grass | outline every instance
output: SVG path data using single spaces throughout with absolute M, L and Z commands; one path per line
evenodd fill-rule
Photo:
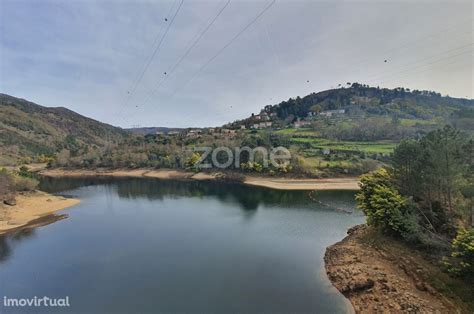
M 319 149 L 329 149 L 333 151 L 342 152 L 362 152 L 371 154 L 375 153 L 387 155 L 393 152 L 394 149 L 397 144 L 393 142 L 385 141 L 362 142 L 350 141 L 335 141 L 327 139 L 318 138 L 298 137 L 294 137 L 290 140 L 294 143 L 309 143 L 312 148 Z
M 433 119 L 432 120 L 414 119 L 400 119 L 400 125 L 409 127 L 417 125 L 436 125 L 440 123 L 440 121 L 437 121 Z
M 387 155 L 392 153 L 397 143 L 390 141 L 373 141 L 369 142 L 353 141 L 339 141 L 327 139 L 319 137 L 315 131 L 310 128 L 287 128 L 276 131 L 275 133 L 282 135 L 292 135 L 290 141 L 294 144 L 298 145 L 303 144 L 310 144 L 311 148 L 318 149 L 328 149 L 339 152 L 363 152 L 369 154 L 382 154 Z
M 349 160 L 331 160 L 327 161 L 322 158 L 318 157 L 306 157 L 305 159 L 310 166 L 317 168 L 326 168 L 326 167 L 330 168 L 337 167 L 345 168 L 349 168 L 355 163 Z

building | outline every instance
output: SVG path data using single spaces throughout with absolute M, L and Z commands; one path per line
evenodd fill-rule
M 244 129 L 245 131 L 246 127 L 245 125 L 241 125 L 240 127 L 243 131 Z
M 297 120 L 299 121 L 294 122 L 294 127 L 297 128 L 303 127 L 306 126 L 308 126 L 312 123 L 309 121 L 301 120 Z
M 266 121 L 268 122 L 262 122 L 253 124 L 252 128 L 257 129 L 261 129 L 268 128 L 272 126 L 272 122 L 270 121 Z
M 221 129 L 221 133 L 226 134 L 234 135 L 236 132 L 236 130 L 228 129 Z
M 345 109 L 339 109 L 337 110 L 329 110 L 320 112 L 319 115 L 323 116 L 330 117 L 333 115 L 338 114 L 343 114 L 345 113 Z

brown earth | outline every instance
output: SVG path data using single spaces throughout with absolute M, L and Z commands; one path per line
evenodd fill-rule
M 435 265 L 424 258 L 414 250 L 399 242 L 385 237 L 374 232 L 364 225 L 360 225 L 349 229 L 348 236 L 341 241 L 327 248 L 325 256 L 325 263 L 326 271 L 331 282 L 343 295 L 349 299 L 356 313 L 372 313 L 376 312 L 387 313 L 473 313 L 472 304 L 467 304 L 451 291 L 449 287 L 457 287 L 462 290 L 465 283 L 454 280 L 440 270 L 439 265 Z M 434 288 L 435 283 L 440 289 Z M 376 238 L 383 237 L 383 241 Z
M 23 227 L 35 222 L 40 218 L 50 215 L 58 211 L 75 205 L 79 203 L 78 199 L 65 198 L 61 196 L 56 196 L 40 191 L 32 191 L 15 195 L 16 205 L 12 206 L 5 204 L 0 204 L 0 235 Z

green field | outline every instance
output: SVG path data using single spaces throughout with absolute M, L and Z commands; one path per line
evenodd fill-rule
M 313 138 L 304 138 L 294 137 L 290 140 L 294 143 L 310 143 L 311 148 L 320 149 L 330 149 L 331 151 L 346 152 L 358 152 L 371 153 L 388 154 L 392 153 L 396 145 L 396 143 L 386 141 L 366 142 L 337 141 L 327 140 L 329 139 Z
M 327 139 L 318 137 L 314 131 L 308 128 L 295 129 L 293 128 L 286 128 L 275 132 L 278 134 L 291 136 L 290 140 L 294 145 L 305 144 L 309 144 L 311 149 L 328 149 L 337 152 L 361 152 L 371 154 L 382 154 L 387 155 L 393 152 L 393 150 L 397 144 L 396 142 L 388 141 L 372 141 L 368 142 L 354 141 L 340 141 Z

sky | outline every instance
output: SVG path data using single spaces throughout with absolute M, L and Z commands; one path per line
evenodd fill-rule
M 401 86 L 413 89 L 432 90 L 455 97 L 473 98 L 473 1 L 330 1 L 304 0 L 215 0 L 211 1 L 173 0 L 162 1 L 100 0 L 45 1 L 41 0 L 0 0 L 0 92 L 50 107 L 66 107 L 83 115 L 120 127 L 145 126 L 190 127 L 216 126 L 249 116 L 267 105 L 354 82 L 389 88 Z

